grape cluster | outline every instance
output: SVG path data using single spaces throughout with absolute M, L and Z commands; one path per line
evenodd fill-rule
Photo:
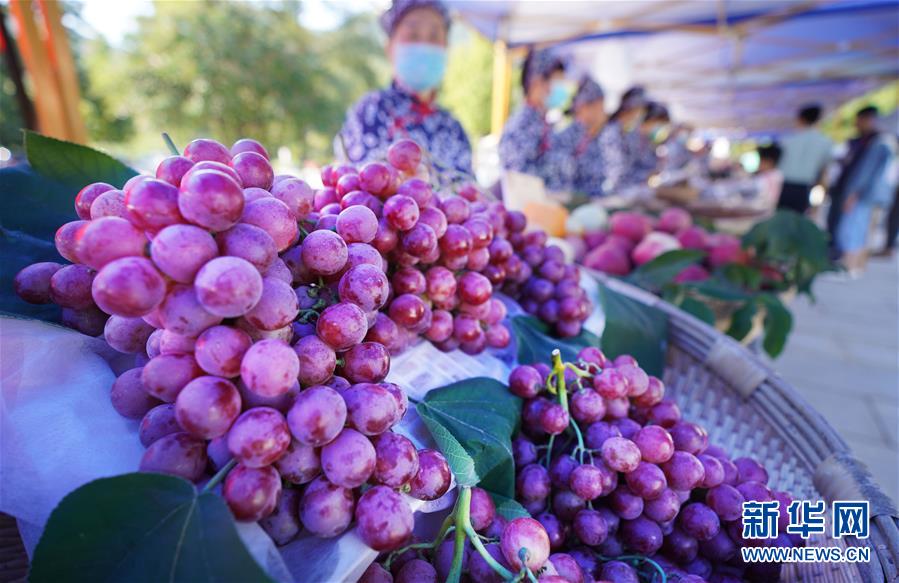
M 742 539 L 742 502 L 780 500 L 782 530 L 786 526 L 790 494 L 768 487 L 768 473 L 762 465 L 750 458 L 731 459 L 722 448 L 709 443 L 708 433 L 697 424 L 683 420 L 678 406 L 666 397 L 663 382 L 645 373 L 631 356 L 623 355 L 609 361 L 596 347 L 580 351 L 577 364 L 563 364 L 556 351 L 552 368 L 544 363 L 518 366 L 510 373 L 509 390 L 523 399 L 521 430 L 512 443 L 517 472 L 515 497 L 546 530 L 552 554 L 547 561 L 567 581 L 603 580 L 637 582 L 640 571 L 662 570 L 685 581 L 778 580 L 780 564 L 742 564 L 738 548 L 766 542 Z M 803 539 L 785 534 L 768 543 L 778 546 L 800 546 Z
M 264 147 L 252 140 L 240 140 L 231 147 L 201 138 L 159 164 L 155 176 L 136 176 L 118 190 L 105 183 L 88 184 L 75 198 L 78 220 L 62 225 L 56 235 L 57 250 L 73 264 L 39 263 L 25 268 L 14 278 L 17 293 L 32 304 L 54 302 L 63 307 L 63 321 L 89 335 L 101 334 L 118 351 L 135 354 L 138 366 L 119 375 L 109 392 L 113 408 L 126 418 L 140 419 L 139 437 L 146 450 L 139 469 L 201 481 L 211 472 L 224 479 L 223 495 L 237 520 L 260 521 L 278 543 L 288 542 L 302 527 L 321 537 L 335 536 L 347 529 L 355 514 L 360 535 L 372 548 L 385 549 L 404 540 L 412 530 L 412 513 L 398 489 L 425 500 L 441 496 L 450 486 L 449 468 L 439 452 L 417 449 L 409 439 L 391 431 L 409 406 L 404 391 L 385 380 L 389 369 L 388 335 L 378 325 L 392 293 L 382 252 L 371 244 L 381 228 L 375 214 L 364 205 L 347 203 L 336 214 L 324 216 L 314 211 L 319 194 L 298 178 L 275 175 Z M 403 303 L 397 295 L 389 304 L 398 314 Z M 484 294 L 476 284 L 467 284 L 465 292 Z M 360 486 L 372 486 L 359 496 Z

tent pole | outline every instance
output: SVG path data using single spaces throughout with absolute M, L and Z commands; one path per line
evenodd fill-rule
M 87 139 L 87 132 L 84 121 L 79 108 L 80 102 L 80 93 L 76 67 L 71 50 L 67 33 L 62 25 L 60 7 L 58 2 L 54 0 L 38 0 L 38 4 L 43 15 L 47 33 L 46 43 L 51 62 L 55 64 L 55 70 L 65 111 L 67 124 L 67 139 L 79 143 L 85 143 Z
M 500 135 L 509 113 L 511 90 L 511 60 L 508 48 L 505 42 L 501 40 L 495 40 L 494 45 L 493 80 L 491 116 L 491 133 L 496 136 Z

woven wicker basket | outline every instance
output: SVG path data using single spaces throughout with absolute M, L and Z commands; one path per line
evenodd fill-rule
M 899 516 L 893 504 L 876 485 L 867 471 L 852 456 L 847 445 L 817 412 L 772 370 L 738 343 L 691 316 L 643 290 L 596 272 L 591 272 L 602 284 L 641 303 L 657 307 L 669 316 L 667 365 L 664 377 L 668 393 L 678 401 L 685 417 L 706 426 L 714 442 L 726 448 L 734 455 L 750 455 L 764 462 L 774 486 L 791 492 L 797 499 L 820 500 L 868 500 L 871 504 L 871 534 L 867 540 L 812 538 L 810 544 L 818 546 L 869 546 L 873 558 L 868 564 L 792 564 L 784 567 L 782 582 L 810 581 L 831 583 L 890 582 L 899 580 Z M 13 520 L 0 514 L 0 582 L 24 580 L 27 572 L 27 560 Z
M 785 564 L 781 581 L 862 582 L 899 581 L 899 513 L 892 502 L 876 485 L 868 472 L 852 455 L 847 445 L 828 424 L 798 393 L 763 362 L 731 338 L 646 291 L 600 273 L 590 272 L 604 285 L 638 302 L 658 308 L 668 315 L 667 362 L 664 378 L 667 391 L 680 404 L 684 417 L 706 426 L 712 440 L 735 455 L 750 455 L 764 462 L 774 486 L 791 492 L 795 498 L 811 500 L 869 500 L 871 510 L 871 530 L 869 539 L 812 537 L 809 544 L 816 546 L 869 546 L 872 554 L 870 563 Z

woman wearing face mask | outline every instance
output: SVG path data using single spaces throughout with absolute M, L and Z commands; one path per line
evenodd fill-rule
M 471 146 L 461 124 L 449 113 L 435 104 L 436 92 L 445 72 L 447 39 L 450 20 L 446 7 L 439 0 L 394 0 L 390 9 L 382 15 L 380 22 L 388 37 L 386 51 L 393 69 L 393 81 L 390 87 L 364 95 L 349 111 L 345 124 L 335 140 L 335 151 L 338 159 L 358 163 L 385 158 L 387 148 L 395 141 L 405 138 L 413 139 L 429 153 L 431 163 L 442 178 L 472 175 Z
M 647 103 L 645 91 L 642 87 L 632 87 L 623 94 L 618 108 L 612 115 L 602 131 L 602 138 L 608 142 L 611 148 L 622 153 L 617 163 L 607 165 L 605 174 L 607 192 L 614 193 L 616 189 L 628 184 L 632 183 L 629 176 L 637 148 L 636 146 L 637 136 L 634 130 L 644 115 Z
M 609 166 L 620 167 L 623 159 L 621 150 L 617 147 L 610 133 L 602 131 L 608 119 L 604 106 L 604 94 L 600 86 L 587 76 L 581 80 L 568 112 L 575 119 L 570 126 L 553 137 L 551 148 L 572 162 L 563 166 L 563 172 L 558 176 L 559 182 L 549 184 L 550 190 L 571 191 L 592 196 L 601 196 L 607 193 L 606 186 L 606 173 Z
M 652 174 L 658 169 L 659 159 L 656 152 L 658 136 L 661 131 L 670 121 L 670 117 L 667 108 L 656 102 L 650 102 L 647 106 L 643 119 L 635 131 L 631 134 L 633 142 L 630 163 L 629 180 L 634 183 L 645 183 Z
M 525 59 L 521 79 L 524 96 L 523 103 L 507 122 L 504 128 L 499 147 L 499 158 L 504 169 L 542 177 L 548 186 L 558 183 L 557 176 L 565 161 L 551 151 L 552 129 L 546 118 L 547 110 L 563 107 L 568 99 L 568 91 L 564 79 L 565 68 L 562 61 L 545 50 L 539 51 L 532 50 Z

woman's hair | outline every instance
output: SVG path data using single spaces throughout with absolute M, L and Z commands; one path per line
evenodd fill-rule
M 660 103 L 656 102 L 649 102 L 646 106 L 646 112 L 643 119 L 644 122 L 653 121 L 660 121 L 666 123 L 670 121 L 669 113 L 666 107 Z
M 634 86 L 629 89 L 622 95 L 620 103 L 617 109 L 612 115 L 610 119 L 613 121 L 617 120 L 623 113 L 645 106 L 647 103 L 645 89 L 641 86 Z
M 565 65 L 562 60 L 549 54 L 546 50 L 537 50 L 531 47 L 527 54 L 522 67 L 521 80 L 521 84 L 524 94 L 527 94 L 529 83 L 537 76 L 547 80 L 554 72 L 565 72 Z

